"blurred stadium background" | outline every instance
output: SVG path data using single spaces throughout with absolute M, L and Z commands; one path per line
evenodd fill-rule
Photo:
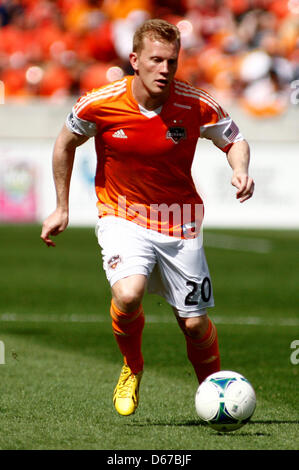
M 252 150 L 252 175 L 256 181 L 256 193 L 254 198 L 242 207 L 235 201 L 233 188 L 230 188 L 230 169 L 219 151 L 208 142 L 200 140 L 194 166 L 194 176 L 206 203 L 206 226 L 271 227 L 299 228 L 298 142 L 299 62 L 299 0 L 293 0 L 92 0 L 2 0 L 0 4 L 0 166 L 0 222 L 39 222 L 54 208 L 55 198 L 51 173 L 51 157 L 54 140 L 74 102 L 85 91 L 132 73 L 128 60 L 134 29 L 148 17 L 164 18 L 178 25 L 182 35 L 182 50 L 177 76 L 209 91 L 231 114 L 250 143 Z M 94 225 L 96 216 L 93 174 L 95 165 L 92 141 L 79 149 L 72 182 L 70 223 L 76 225 Z

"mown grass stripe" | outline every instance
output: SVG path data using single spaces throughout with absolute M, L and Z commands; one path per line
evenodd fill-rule
M 73 314 L 69 315 L 33 314 L 20 314 L 8 312 L 0 314 L 0 321 L 3 322 L 39 323 L 95 323 L 110 322 L 110 315 L 91 315 Z M 299 319 L 294 318 L 268 319 L 250 316 L 238 317 L 213 316 L 213 321 L 218 324 L 231 325 L 254 325 L 268 326 L 272 325 L 279 326 L 299 326 Z M 161 317 L 158 315 L 150 315 L 146 316 L 146 323 L 174 323 L 174 317 L 171 316 L 167 317 Z

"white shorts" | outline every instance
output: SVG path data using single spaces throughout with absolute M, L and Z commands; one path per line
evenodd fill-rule
M 148 292 L 162 296 L 172 306 L 176 309 L 181 317 L 190 317 L 205 314 L 207 307 L 214 307 L 214 301 L 211 280 L 202 243 L 202 236 L 191 239 L 182 239 L 165 235 L 143 227 L 119 217 L 105 216 L 97 223 L 96 230 L 98 242 L 102 249 L 103 266 L 108 280 L 111 286 L 120 279 L 136 274 L 143 274 L 148 278 L 147 288 Z

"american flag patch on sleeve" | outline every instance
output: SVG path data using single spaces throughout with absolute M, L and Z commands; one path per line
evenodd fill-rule
M 237 125 L 236 125 L 234 121 L 231 121 L 229 126 L 228 127 L 225 131 L 224 134 L 228 140 L 230 142 L 234 142 L 236 138 L 239 134 L 239 129 Z

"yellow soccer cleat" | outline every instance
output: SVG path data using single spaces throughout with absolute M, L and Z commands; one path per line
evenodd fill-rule
M 115 408 L 120 415 L 127 416 L 134 413 L 138 405 L 139 397 L 139 390 L 140 382 L 142 377 L 143 371 L 142 371 L 135 375 L 127 365 L 123 365 L 120 376 L 116 387 L 115 388 L 113 396 L 113 401 Z

